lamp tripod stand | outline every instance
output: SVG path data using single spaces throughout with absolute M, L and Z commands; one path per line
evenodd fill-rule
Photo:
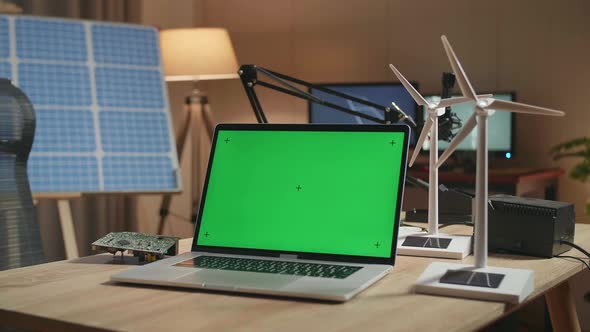
M 204 131 L 207 137 L 207 144 L 211 143 L 213 131 L 213 127 L 210 115 L 210 107 L 208 97 L 201 91 L 195 88 L 190 95 L 185 98 L 184 107 L 186 114 L 180 133 L 176 140 L 176 146 L 180 163 L 182 162 L 184 148 L 189 139 L 192 143 L 190 175 L 191 173 L 191 184 L 188 189 L 191 200 L 191 222 L 195 221 L 199 209 L 201 182 L 200 180 L 202 171 L 200 156 L 201 152 L 200 128 L 205 127 Z M 160 216 L 157 234 L 162 234 L 168 216 L 176 214 L 170 213 L 170 206 L 172 202 L 172 194 L 166 194 L 161 203 L 159 211 Z

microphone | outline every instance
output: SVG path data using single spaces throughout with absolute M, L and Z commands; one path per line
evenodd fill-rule
M 451 106 L 445 108 L 445 113 L 439 117 L 439 129 L 438 136 L 439 140 L 449 142 L 454 138 L 456 134 L 452 132 L 460 128 L 461 128 L 462 124 L 461 120 L 455 113 L 451 112 Z M 443 72 L 442 77 L 442 89 L 441 98 L 450 98 L 452 89 L 456 81 L 454 73 Z

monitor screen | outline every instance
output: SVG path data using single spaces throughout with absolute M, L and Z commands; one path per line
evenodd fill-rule
M 264 250 L 290 252 L 373 257 L 393 259 L 395 255 L 395 239 L 406 166 L 407 126 L 334 126 L 284 125 L 306 130 L 285 130 L 279 125 L 273 125 L 277 130 L 228 130 L 218 127 L 203 195 L 202 211 L 197 220 L 195 245 L 202 246 Z M 326 127 L 340 127 L 342 131 L 325 130 Z M 368 131 L 374 128 L 381 131 Z
M 488 118 L 488 150 L 491 152 L 500 152 L 506 155 L 507 159 L 511 157 L 513 134 L 512 126 L 513 118 L 513 113 L 498 111 Z M 474 102 L 456 105 L 451 107 L 451 111 L 457 114 L 463 126 L 474 112 Z M 477 146 L 477 125 L 472 132 L 459 144 L 457 150 L 466 151 L 475 151 Z M 513 93 L 493 93 L 493 98 L 510 101 L 513 101 Z M 427 101 L 432 102 L 438 102 L 441 96 L 430 95 L 424 96 Z M 445 150 L 448 146 L 450 142 L 438 141 L 439 150 Z M 423 149 L 428 150 L 430 141 L 426 140 L 423 145 Z M 423 119 L 426 119 L 426 109 L 424 108 L 422 114 Z M 461 129 L 453 131 L 456 133 Z
M 360 83 L 358 84 L 322 84 L 320 86 L 330 89 L 381 105 L 389 108 L 394 101 L 408 116 L 417 121 L 418 106 L 404 87 L 399 83 Z M 374 124 L 375 122 L 330 108 L 317 103 L 309 102 L 309 115 L 310 123 L 314 123 L 361 124 Z M 358 112 L 382 119 L 385 117 L 383 112 L 368 106 L 357 103 L 311 88 L 309 92 L 321 99 Z M 410 138 L 410 144 L 414 145 L 415 141 L 413 132 Z M 412 83 L 416 88 L 417 84 Z

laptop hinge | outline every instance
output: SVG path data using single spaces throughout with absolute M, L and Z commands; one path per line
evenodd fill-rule
M 296 259 L 298 258 L 297 255 L 287 254 L 281 254 L 280 253 L 279 258 L 290 259 Z

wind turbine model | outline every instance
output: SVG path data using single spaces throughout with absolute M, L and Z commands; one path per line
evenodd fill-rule
M 437 103 L 428 102 L 391 63 L 390 68 L 419 106 L 427 106 L 427 118 L 417 142 L 409 166 L 411 167 L 416 159 L 428 134 L 430 134 L 429 191 L 428 208 L 428 234 L 418 233 L 407 236 L 403 242 L 399 241 L 398 254 L 431 257 L 462 259 L 471 252 L 471 236 L 456 236 L 444 234 L 439 235 L 438 228 L 438 116 L 445 114 L 445 107 L 472 101 L 467 97 L 458 97 L 442 99 Z
M 564 112 L 525 104 L 494 99 L 477 97 L 459 61 L 445 36 L 441 36 L 442 42 L 458 82 L 463 95 L 476 102 L 476 110 L 439 159 L 437 165 L 441 165 L 452 153 L 461 142 L 477 125 L 478 131 L 477 135 L 478 147 L 477 146 L 475 213 L 475 244 L 474 249 L 475 265 L 456 264 L 435 262 L 430 264 L 417 281 L 415 291 L 425 293 L 520 303 L 533 291 L 533 271 L 529 270 L 493 267 L 487 265 L 488 250 L 487 242 L 488 196 L 488 158 L 487 121 L 488 117 L 494 114 L 495 110 L 522 113 L 557 116 L 564 116 Z

